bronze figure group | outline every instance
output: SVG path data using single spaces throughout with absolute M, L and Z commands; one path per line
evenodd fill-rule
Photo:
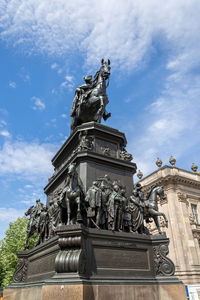
M 47 206 L 43 205 L 40 200 L 36 200 L 36 205 L 31 207 L 25 214 L 30 216 L 27 232 L 27 239 L 26 248 L 28 245 L 28 240 L 31 235 L 36 232 L 40 235 L 39 244 L 56 235 L 56 228 L 60 225 L 67 225 L 81 223 L 88 227 L 100 229 L 116 231 L 135 232 L 142 234 L 150 234 L 147 228 L 144 224 L 144 220 L 148 223 L 153 219 L 157 228 L 161 234 L 158 216 L 163 216 L 166 226 L 168 222 L 165 214 L 158 211 L 157 197 L 164 198 L 164 191 L 161 185 L 152 187 L 148 195 L 144 195 L 140 183 L 135 184 L 131 197 L 126 197 L 126 188 L 117 180 L 112 181 L 108 175 L 98 178 L 93 182 L 91 187 L 85 192 L 81 181 L 76 170 L 76 165 L 73 163 L 69 165 L 64 187 L 57 189 Z

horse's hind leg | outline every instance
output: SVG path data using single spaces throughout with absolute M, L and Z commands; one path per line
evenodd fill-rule
M 168 220 L 165 214 L 163 213 L 160 214 L 163 216 L 163 217 L 165 221 L 166 227 L 168 227 Z
M 154 215 L 155 217 L 158 216 L 156 217 L 161 216 L 164 218 L 166 225 L 167 228 L 168 226 L 168 220 L 165 214 L 157 211 L 153 209 L 149 209 L 150 216 L 151 215 L 154 219 Z
M 158 216 L 153 216 L 154 221 L 160 235 L 162 233 L 160 228 L 159 219 L 158 221 Z

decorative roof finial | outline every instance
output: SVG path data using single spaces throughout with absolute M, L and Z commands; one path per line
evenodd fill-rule
M 158 168 L 162 167 L 162 163 L 163 163 L 161 159 L 159 158 L 157 158 L 156 162 L 155 162 Z
M 139 169 L 137 175 L 137 177 L 138 177 L 140 181 L 141 178 L 142 180 L 143 174 Z
M 192 163 L 191 168 L 191 169 L 193 172 L 197 172 L 198 168 L 198 166 L 194 163 Z
M 176 159 L 172 156 L 171 157 L 170 155 L 169 162 L 173 167 L 176 163 Z

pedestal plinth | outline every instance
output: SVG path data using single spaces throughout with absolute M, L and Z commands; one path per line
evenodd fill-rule
M 168 239 L 164 236 L 160 235 L 156 236 L 150 236 L 121 232 L 116 232 L 86 228 L 80 225 L 61 226 L 57 232 L 58 236 L 41 245 L 36 247 L 32 250 L 21 252 L 19 256 L 21 260 L 20 264 L 14 278 L 16 282 L 4 291 L 4 299 L 9 300 L 36 300 L 57 299 L 98 300 L 102 299 L 141 300 L 147 299 L 156 300 L 182 300 L 186 299 L 184 288 L 181 282 L 174 275 L 174 263 L 167 257 L 168 251 Z
M 133 188 L 133 176 L 135 173 L 137 168 L 135 163 L 131 162 L 131 155 L 125 151 L 125 147 L 127 143 L 125 135 L 121 132 L 113 128 L 93 122 L 89 122 L 77 127 L 53 158 L 52 163 L 55 169 L 53 176 L 49 178 L 49 182 L 44 190 L 48 197 L 51 198 L 55 191 L 63 187 L 67 172 L 68 167 L 70 163 L 76 163 L 78 174 L 83 184 L 85 192 L 92 185 L 93 181 L 106 174 L 110 177 L 111 181 L 118 180 L 126 187 L 126 192 L 127 196 L 131 195 Z

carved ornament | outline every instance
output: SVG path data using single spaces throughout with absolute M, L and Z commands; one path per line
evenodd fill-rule
M 192 230 L 193 236 L 193 237 L 198 239 L 199 241 L 200 239 L 200 229 L 194 229 Z
M 59 247 L 60 245 L 60 250 L 56 257 L 55 262 L 55 269 L 57 273 L 64 273 L 77 272 L 80 274 L 86 273 L 85 272 L 86 258 L 84 250 L 81 246 L 81 236 L 75 236 L 71 237 L 60 237 L 58 241 Z
M 168 245 L 166 244 L 160 244 L 162 245 L 154 246 L 154 265 L 155 275 L 158 276 L 173 276 L 175 272 L 175 267 L 173 262 L 168 258 L 167 259 L 168 252 L 169 254 Z
M 184 193 L 179 192 L 177 193 L 178 199 L 178 201 L 181 202 L 185 203 L 188 207 L 189 205 L 189 201 L 187 199 L 187 195 Z
M 111 156 L 111 149 L 107 147 L 101 147 L 101 149 L 104 155 L 109 156 Z
M 27 274 L 27 268 L 28 264 L 27 259 L 23 258 L 20 258 L 17 265 L 17 269 L 13 276 L 14 283 L 15 282 L 24 282 L 26 280 Z

